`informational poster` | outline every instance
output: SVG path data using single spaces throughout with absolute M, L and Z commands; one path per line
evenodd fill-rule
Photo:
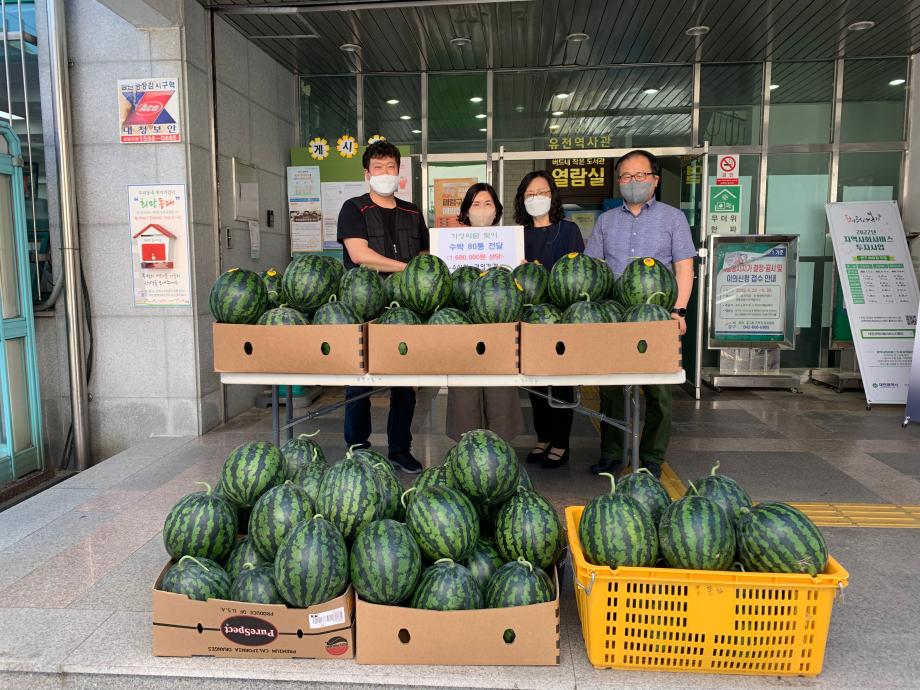
M 160 184 L 156 185 L 128 185 L 129 219 L 132 247 L 134 306 L 191 306 L 190 287 L 188 226 L 186 188 L 184 184 Z
M 909 379 L 917 327 L 918 289 L 897 203 L 893 201 L 860 202 L 831 203 L 826 205 L 826 212 L 842 287 L 867 401 L 874 404 L 906 404 Z
M 591 234 L 601 212 L 597 210 L 577 210 L 575 211 L 567 211 L 566 215 L 567 219 L 575 223 L 580 229 L 582 237 L 587 241 Z
M 336 241 L 338 216 L 345 201 L 351 198 L 363 195 L 366 191 L 366 184 L 363 180 L 356 182 L 327 182 L 321 184 L 322 229 L 324 249 L 340 249 L 341 245 Z
M 287 168 L 287 185 L 291 255 L 303 252 L 314 252 L 323 250 L 323 240 L 320 167 L 316 166 L 293 166 Z
M 460 227 L 433 227 L 430 232 L 430 252 L 445 261 L 451 271 L 461 266 L 470 265 L 484 269 L 496 266 L 516 267 L 524 258 L 524 241 L 523 226 Z
M 912 359 L 911 371 L 909 381 L 908 397 L 906 405 L 905 420 L 916 422 L 920 422 L 920 330 L 915 335 Z M 920 319 L 920 308 L 918 308 L 917 316 L 915 320 L 915 325 Z
M 148 143 L 177 142 L 181 141 L 178 95 L 178 78 L 147 78 L 141 79 L 118 80 L 120 143 Z
M 411 159 L 407 157 L 400 158 L 398 189 L 395 196 L 400 199 L 409 203 L 413 203 L 412 184 L 412 176 Z
M 475 178 L 443 178 L 434 180 L 434 205 L 435 211 L 434 228 L 459 227 L 458 216 L 463 199 L 469 187 L 479 181 Z

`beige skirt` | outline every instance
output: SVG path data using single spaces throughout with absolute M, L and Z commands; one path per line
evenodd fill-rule
M 511 441 L 524 430 L 523 416 L 517 387 L 493 387 L 477 388 L 457 387 L 448 389 L 446 435 L 458 442 L 463 433 L 473 429 L 482 428 L 491 430 L 507 441 Z

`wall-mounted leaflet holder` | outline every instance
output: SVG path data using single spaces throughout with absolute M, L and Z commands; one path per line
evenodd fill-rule
M 241 221 L 260 221 L 258 172 L 255 167 L 235 157 L 232 160 L 232 178 L 234 194 L 234 220 Z

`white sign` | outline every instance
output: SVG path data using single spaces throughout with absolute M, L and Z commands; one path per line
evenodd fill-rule
M 730 155 L 721 155 L 717 156 L 716 181 L 717 185 L 739 185 L 739 174 L 740 156 L 735 153 Z
M 908 386 L 918 309 L 918 288 L 897 204 L 893 201 L 845 202 L 825 204 L 838 269 L 867 401 L 874 404 L 903 404 L 907 401 Z
M 178 78 L 146 78 L 140 79 L 118 80 L 119 123 L 120 131 L 119 139 L 121 143 L 144 143 L 177 142 L 181 141 L 178 96 Z
M 747 246 L 739 246 L 734 252 L 732 244 L 721 244 L 716 251 L 715 264 L 716 268 L 714 329 L 716 338 L 720 340 L 755 341 L 781 341 L 785 338 L 786 316 L 787 247 L 785 243 L 767 243 L 768 237 L 764 237 L 765 242 Z
M 190 289 L 189 252 L 186 188 L 185 184 L 165 185 L 127 185 L 132 254 L 134 301 L 135 306 L 191 306 Z
M 506 266 L 513 269 L 524 259 L 524 243 L 523 226 L 460 227 L 431 228 L 430 233 L 430 252 L 445 261 L 451 271 L 461 266 L 472 265 L 483 269 L 498 266 Z
M 321 184 L 323 248 L 328 249 L 341 249 L 341 245 L 336 241 L 338 217 L 342 207 L 347 200 L 365 194 L 367 187 L 366 182 L 362 180 L 357 182 L 329 182 Z
M 287 168 L 287 182 L 291 255 L 302 252 L 314 252 L 323 250 L 322 233 L 322 214 L 320 172 L 319 166 L 296 166 Z

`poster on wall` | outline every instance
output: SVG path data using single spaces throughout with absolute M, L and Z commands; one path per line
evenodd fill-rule
M 178 78 L 148 78 L 138 79 L 118 80 L 120 143 L 157 143 L 181 141 L 178 95 Z
M 867 402 L 875 404 L 903 404 L 907 402 L 910 372 L 917 326 L 918 301 L 918 287 L 897 203 L 893 201 L 860 202 L 826 203 L 826 211 L 837 265 Z
M 355 182 L 329 182 L 321 184 L 322 233 L 323 249 L 341 249 L 341 245 L 336 241 L 338 217 L 342 207 L 348 199 L 363 195 L 367 190 L 366 182 L 362 180 Z
M 190 285 L 188 228 L 186 201 L 186 186 L 182 184 L 161 184 L 157 185 L 128 185 L 129 216 L 133 272 L 134 306 L 191 306 Z
M 523 226 L 505 226 L 471 227 L 456 226 L 433 228 L 430 233 L 430 250 L 432 254 L 444 260 L 451 272 L 461 266 L 470 265 L 483 269 L 499 266 L 516 267 L 524 258 L 524 243 Z
M 323 237 L 320 170 L 318 166 L 293 166 L 287 168 L 287 185 L 291 255 L 302 252 L 314 252 L 323 250 Z
M 459 222 L 457 218 L 462 202 L 469 187 L 479 181 L 475 178 L 446 178 L 434 180 L 434 206 L 435 210 L 434 227 L 442 228 L 449 227 L 459 227 Z

